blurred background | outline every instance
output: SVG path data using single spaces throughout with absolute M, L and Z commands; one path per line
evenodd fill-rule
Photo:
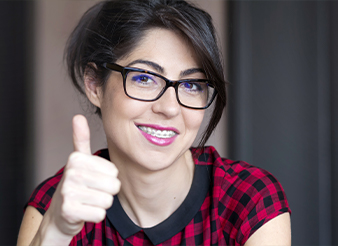
M 338 245 L 338 117 L 338 1 L 250 1 L 194 0 L 196 4 L 209 12 L 214 18 L 223 54 L 229 93 L 227 109 L 215 133 L 207 144 L 215 146 L 223 156 L 233 159 L 241 159 L 270 171 L 280 180 L 287 194 L 292 211 L 292 229 L 293 245 Z M 91 129 L 93 151 L 107 146 L 99 118 L 93 116 L 87 102 L 75 92 L 67 76 L 63 59 L 63 49 L 70 33 L 83 13 L 97 1 L 71 0 L 37 0 L 33 1 L 0 1 L 0 194 L 0 245 L 14 245 L 22 218 L 24 205 L 36 185 L 59 170 L 65 163 L 72 150 L 72 137 L 71 120 L 74 114 L 81 113 L 87 116 Z

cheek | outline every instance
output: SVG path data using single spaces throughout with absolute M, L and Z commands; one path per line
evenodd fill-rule
M 122 119 L 125 111 L 123 101 L 123 95 L 119 89 L 115 87 L 110 85 L 111 86 L 107 86 L 105 91 L 104 92 L 101 102 L 101 108 L 102 120 L 106 134 L 108 134 L 108 135 L 112 133 L 114 129 L 118 128 L 120 123 L 118 119 Z
M 195 134 L 197 134 L 203 120 L 204 114 L 204 110 L 195 110 L 183 108 L 182 112 L 184 116 L 185 126 L 187 130 L 192 132 Z
M 102 117 L 106 116 L 107 117 L 109 116 L 123 113 L 123 107 L 127 98 L 127 97 L 124 92 L 123 87 L 122 81 L 115 76 L 114 77 L 115 73 L 111 75 L 111 76 L 107 82 L 107 84 L 103 93 L 102 99 L 101 102 L 102 107 L 101 109 L 102 113 Z
M 102 106 L 101 110 L 102 114 L 102 120 L 104 125 L 107 130 L 112 128 L 116 129 L 120 129 L 128 127 L 135 119 L 140 117 L 144 113 L 146 104 L 136 100 L 131 99 L 125 95 L 123 89 L 113 87 L 106 91 L 102 101 Z

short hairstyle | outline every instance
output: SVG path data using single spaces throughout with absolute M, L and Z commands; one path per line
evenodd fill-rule
M 104 89 L 110 73 L 111 72 L 101 67 L 101 64 L 108 62 L 112 63 L 132 52 L 147 31 L 153 28 L 161 28 L 174 31 L 183 36 L 191 45 L 197 56 L 202 67 L 206 74 L 207 79 L 211 80 L 217 91 L 217 95 L 215 105 L 208 125 L 205 130 L 199 143 L 199 147 L 203 147 L 220 120 L 226 104 L 226 82 L 224 76 L 220 53 L 212 20 L 210 15 L 204 11 L 185 1 L 179 0 L 112 0 L 101 2 L 93 6 L 83 15 L 78 24 L 70 36 L 67 43 L 65 51 L 65 55 L 69 74 L 75 87 L 79 90 L 80 93 L 85 94 L 83 88 L 83 79 L 88 68 L 94 75 L 100 86 Z M 97 107 L 96 111 L 101 117 L 101 111 Z

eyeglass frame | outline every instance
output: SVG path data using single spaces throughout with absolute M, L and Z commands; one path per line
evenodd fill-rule
M 150 102 L 158 100 L 166 91 L 169 87 L 174 87 L 176 95 L 177 102 L 182 106 L 186 107 L 187 108 L 201 110 L 206 109 L 211 105 L 217 94 L 217 91 L 214 85 L 210 83 L 210 80 L 206 79 L 189 79 L 177 80 L 173 81 L 168 79 L 163 76 L 153 72 L 146 70 L 137 68 L 129 67 L 124 67 L 115 63 L 103 63 L 102 66 L 103 67 L 108 70 L 119 72 L 121 73 L 123 80 L 123 85 L 125 94 L 130 98 L 133 99 L 141 101 Z M 130 71 L 140 72 L 153 75 L 158 77 L 162 79 L 166 82 L 166 85 L 158 95 L 155 99 L 144 99 L 136 98 L 132 96 L 129 95 L 126 89 L 126 79 L 129 72 L 132 72 Z M 207 105 L 203 107 L 193 107 L 185 105 L 180 101 L 178 93 L 178 87 L 181 83 L 185 83 L 187 82 L 205 82 L 206 84 L 214 89 L 213 96 L 212 94 L 211 99 Z

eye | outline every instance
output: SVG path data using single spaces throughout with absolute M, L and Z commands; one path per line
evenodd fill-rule
M 153 81 L 148 75 L 144 74 L 139 74 L 141 75 L 136 75 L 132 77 L 132 81 L 142 83 L 146 83 L 153 82 Z
M 193 93 L 200 93 L 204 91 L 204 87 L 207 85 L 205 83 L 195 82 L 183 82 L 185 83 L 181 83 L 180 87 L 184 89 L 186 92 Z
M 152 86 L 156 84 L 155 78 L 154 80 L 151 75 L 145 74 L 133 74 L 131 78 L 132 83 L 139 86 Z

